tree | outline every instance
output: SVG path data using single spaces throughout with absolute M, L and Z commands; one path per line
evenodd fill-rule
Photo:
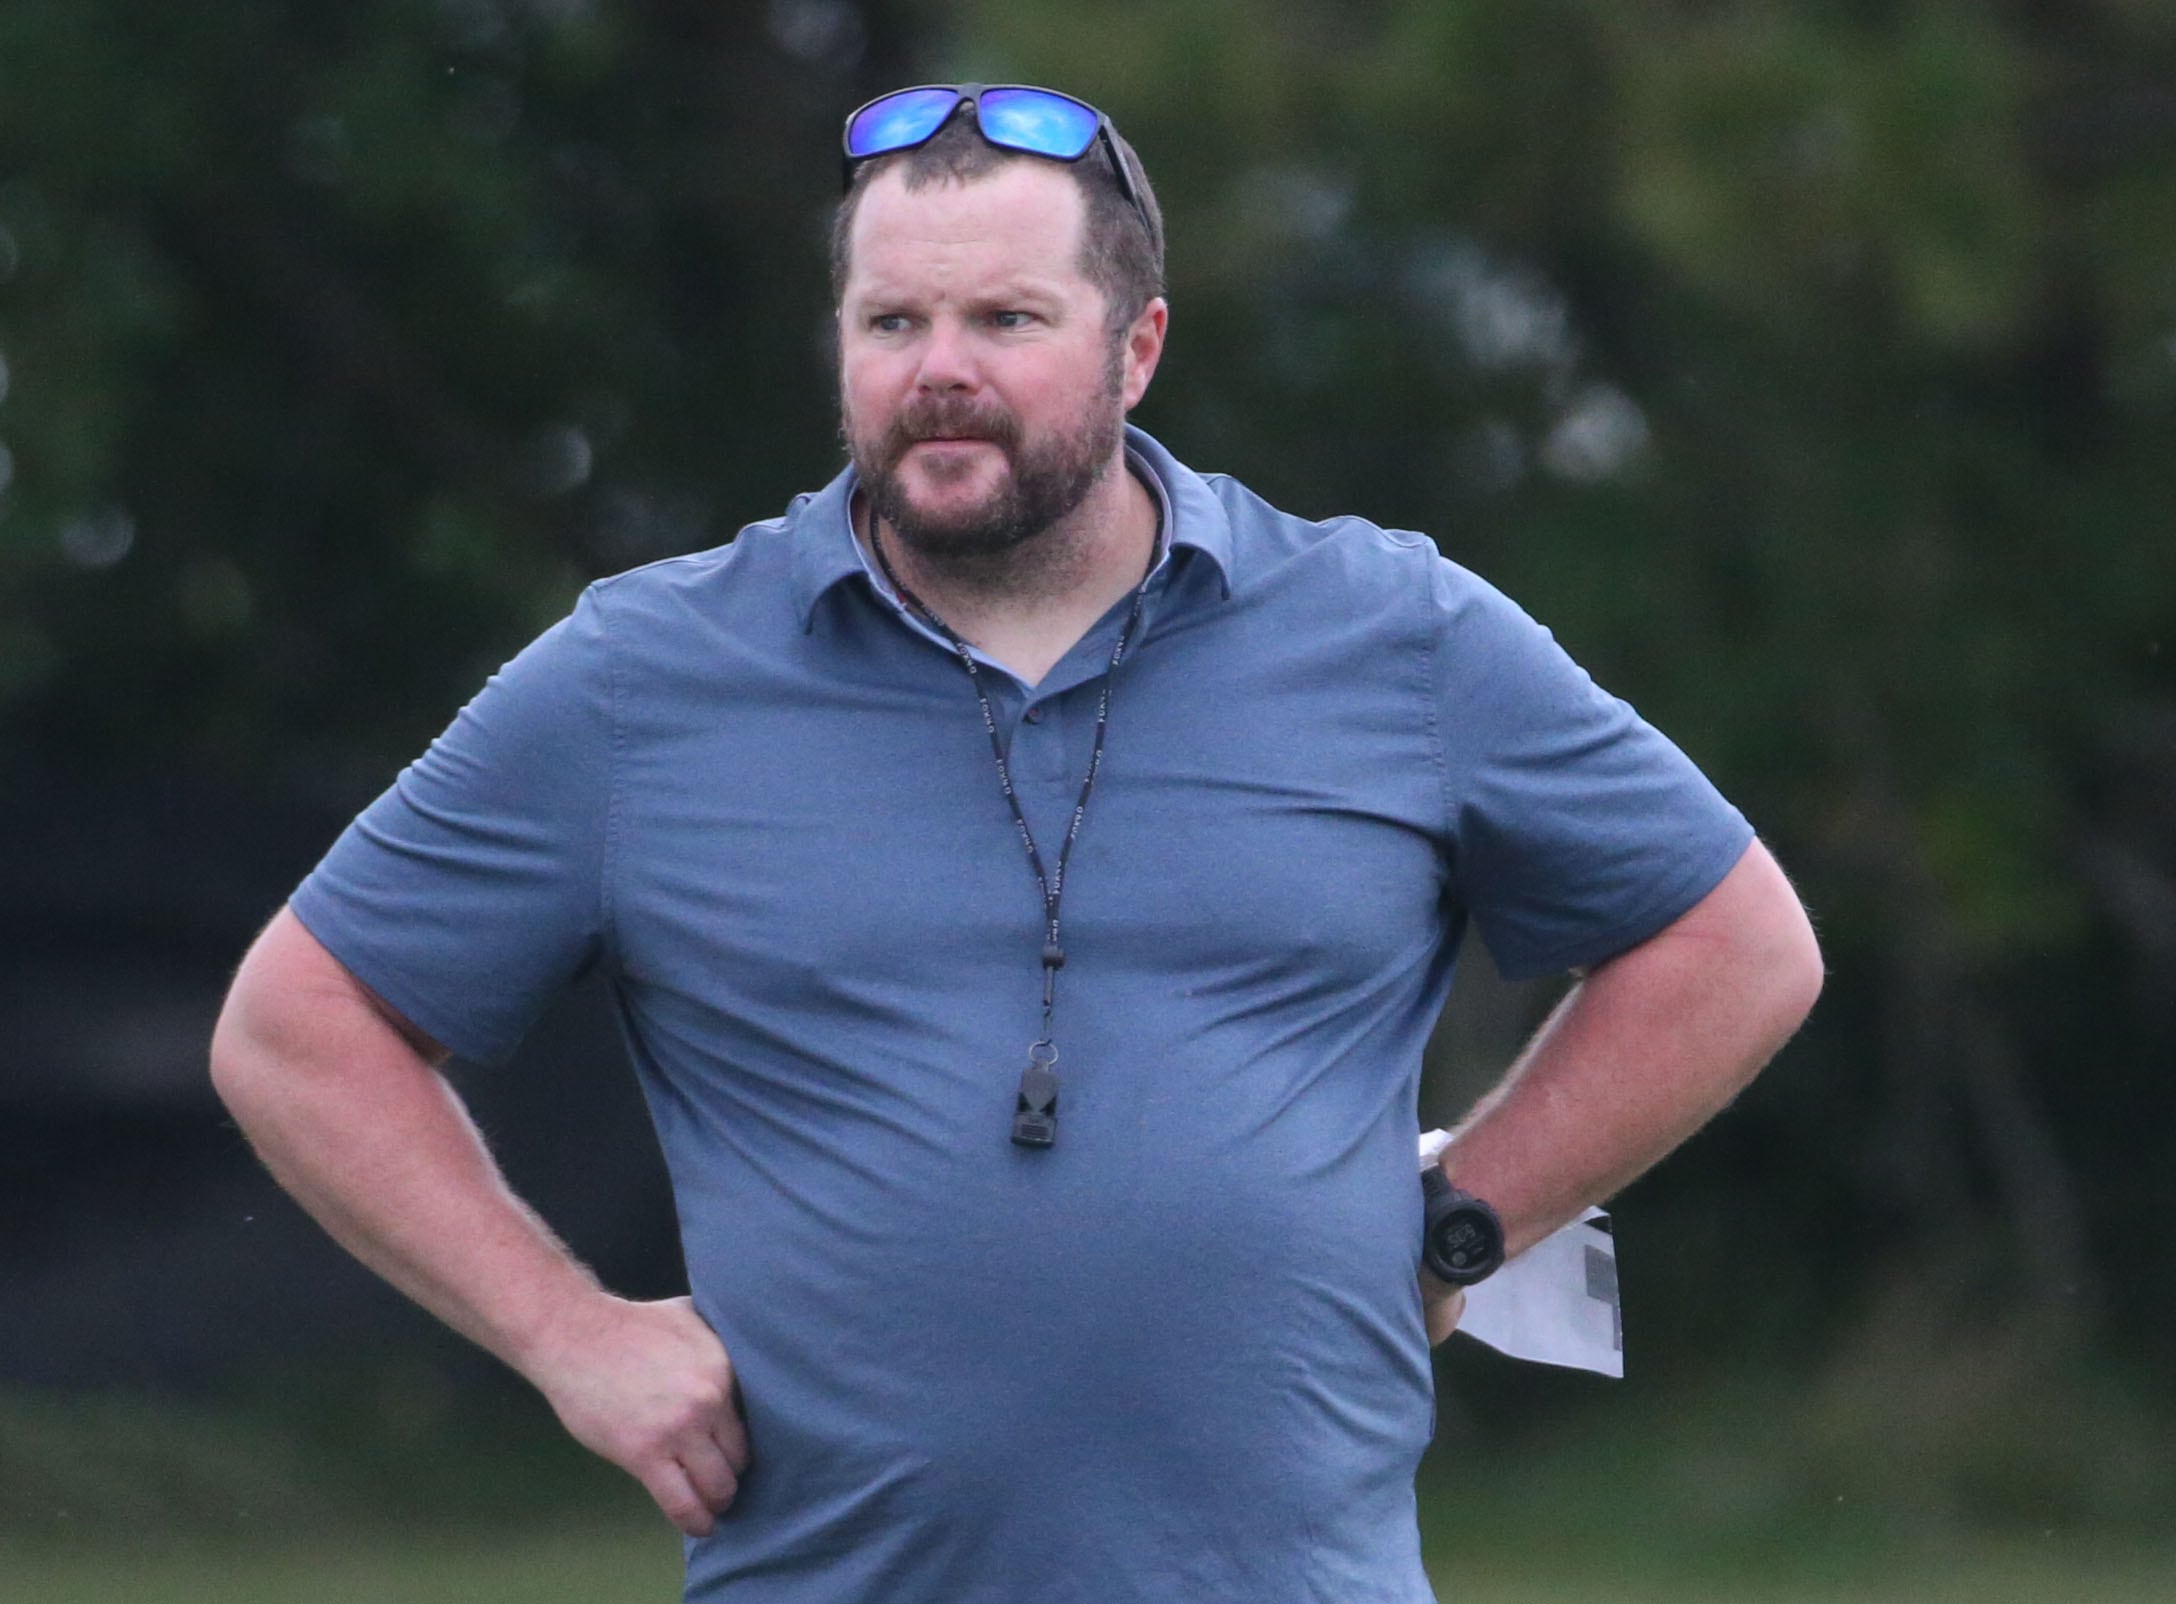
M 2035 4 L 1301 1 L 1266 12 L 1221 0 L 912 7 L 791 0 L 745 9 L 689 0 L 376 0 L 335 11 L 278 0 L 154 12 L 108 0 L 23 0 L 0 16 L 0 789 L 42 770 L 62 789 L 179 766 L 352 808 L 589 575 L 725 538 L 836 465 L 820 255 L 842 110 L 896 83 L 949 77 L 1058 82 L 1108 108 L 1146 156 L 1172 218 L 1173 348 L 1143 417 L 1194 462 L 1236 471 L 1288 506 L 1414 525 L 1514 594 L 1723 780 L 1804 881 L 1837 973 L 1811 1037 L 1642 1202 L 1682 1242 L 1681 1285 L 1774 1242 L 1852 1243 L 1778 1282 L 1778 1311 L 1820 1337 L 1864 1307 L 1882 1270 L 1962 1265 L 2165 1347 L 2176 1291 L 2138 1232 L 2176 1129 L 2167 1069 L 2176 1020 L 2176 687 L 2171 687 L 2176 409 L 2176 22 L 2147 0 Z

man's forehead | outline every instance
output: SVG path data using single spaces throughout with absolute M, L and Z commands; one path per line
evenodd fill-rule
M 1073 178 L 1056 164 L 1021 157 L 963 183 L 945 177 L 909 189 L 903 163 L 877 175 L 860 198 L 853 221 L 851 244 L 854 267 L 877 272 L 935 254 L 971 252 L 992 266 L 1008 266 L 1040 276 L 1056 272 L 1077 277 L 1078 247 L 1085 216 L 1085 198 Z

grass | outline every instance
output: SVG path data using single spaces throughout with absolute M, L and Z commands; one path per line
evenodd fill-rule
M 459 1604 L 662 1604 L 679 1596 L 679 1545 L 658 1519 L 623 1519 L 552 1529 L 495 1526 L 468 1531 L 362 1531 L 307 1540 L 276 1536 L 141 1544 L 116 1533 L 114 1542 L 0 1551 L 0 1595 L 15 1604 Z M 1765 1576 L 1704 1576 L 1637 1555 L 1574 1551 L 1568 1545 L 1513 1547 L 1499 1538 L 1466 1544 L 1456 1560 L 1438 1543 L 1433 1570 L 1442 1604 L 1879 1604 L 2146 1604 L 2176 1599 L 2176 1554 L 2161 1552 L 2066 1553 L 1991 1540 L 1839 1567 L 1833 1557 L 1779 1550 Z
M 1494 1427 L 1448 1419 L 1420 1479 L 1424 1546 L 1443 1604 L 1586 1603 L 1899 1604 L 2176 1604 L 2176 1438 L 2158 1389 L 2028 1343 L 1942 1334 L 1938 1342 L 1913 1327 L 1900 1340 L 1852 1348 L 1817 1373 L 1790 1379 L 1769 1371 L 1690 1384 L 1619 1386 L 1581 1379 L 1553 1384 L 1573 1407 L 1499 1409 Z M 1533 1381 L 1534 1374 L 1491 1361 L 1452 1373 L 1452 1395 Z
M 1445 1604 L 2176 1604 L 2176 1534 L 2161 1531 L 2172 1469 L 2166 1420 L 2120 1393 L 2096 1403 L 2088 1392 L 1931 1411 L 1925 1385 L 1873 1409 L 1859 1387 L 1795 1394 L 1771 1379 L 1734 1386 L 1593 1388 L 1519 1432 L 1449 1420 L 1420 1480 L 1423 1547 Z M 638 1489 L 564 1440 L 533 1399 L 477 1404 L 412 1372 L 290 1387 L 259 1405 L 185 1406 L 168 1400 L 0 1396 L 0 1604 L 661 1604 L 678 1596 L 680 1545 Z
M 1442 1604 L 1994 1604 L 2156 1604 L 2176 1597 L 2169 1556 L 2038 1559 L 1996 1547 L 1954 1556 L 1930 1568 L 1900 1564 L 1884 1574 L 1845 1578 L 1828 1575 L 1794 1576 L 1789 1555 L 1779 1556 L 1775 1576 L 1724 1585 L 1671 1576 L 1595 1572 L 1565 1574 L 1527 1564 L 1454 1577 L 1439 1567 L 1434 1577 Z
M 38 1551 L 0 1553 L 0 1596 L 24 1604 L 372 1604 L 639 1604 L 678 1599 L 680 1580 L 680 1547 L 663 1521 L 624 1522 L 547 1530 L 499 1527 L 457 1532 L 353 1532 L 304 1540 L 274 1535 L 243 1541 L 137 1543 L 118 1533 L 111 1544 L 65 1544 Z

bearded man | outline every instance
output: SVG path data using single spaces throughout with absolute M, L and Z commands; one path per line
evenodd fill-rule
M 869 1604 L 1424 1601 L 1412 1474 L 1433 1422 L 1428 1346 L 1456 1321 L 1458 1292 L 1426 1274 L 1413 1152 L 1419 1060 L 1469 918 L 1509 974 L 1580 971 L 1569 997 L 1445 1153 L 1444 1174 L 1517 1252 L 1636 1176 L 1724 1104 L 1795 1029 L 1819 987 L 1820 961 L 1796 898 L 1743 819 L 1664 738 L 1593 684 L 1519 609 L 1415 535 L 1286 515 L 1125 425 L 1163 356 L 1162 223 L 1146 174 L 1105 117 L 1050 90 L 972 85 L 899 91 L 854 114 L 833 256 L 846 469 L 727 546 L 612 577 L 502 671 L 334 847 L 244 960 L 214 1041 L 214 1080 L 272 1170 L 355 1254 L 536 1383 L 574 1436 L 636 1475 L 688 1538 L 687 1598 Z M 692 1296 L 645 1304 L 611 1296 L 509 1191 L 435 1065 L 504 1059 L 552 992 L 593 965 L 608 970 L 676 1192 Z

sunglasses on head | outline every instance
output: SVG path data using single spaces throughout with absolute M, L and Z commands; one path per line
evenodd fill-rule
M 1082 159 L 1093 146 L 1102 144 L 1123 195 L 1155 238 L 1157 232 L 1117 147 L 1110 119 L 1097 109 L 1070 96 L 1035 86 L 961 84 L 922 86 L 895 91 L 871 100 L 847 117 L 842 137 L 845 179 L 850 186 L 855 167 L 869 159 L 918 147 L 934 137 L 963 102 L 972 105 L 981 138 L 996 147 L 1070 163 Z

